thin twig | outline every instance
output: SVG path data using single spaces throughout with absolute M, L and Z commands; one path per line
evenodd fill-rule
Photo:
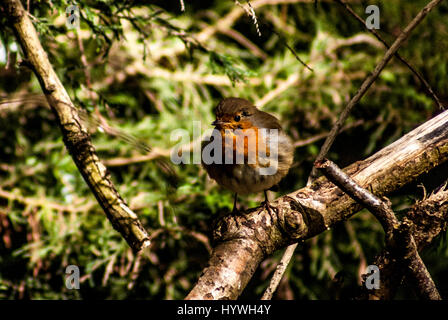
M 275 33 L 280 39 L 288 49 L 300 63 L 313 73 L 315 71 L 303 61 L 298 55 L 295 51 L 288 43 L 284 37 L 280 34 L 273 28 L 269 26 L 268 26 L 271 32 Z
M 442 111 L 444 107 L 440 100 L 434 92 L 430 85 L 418 71 L 412 66 L 396 51 L 395 55 L 398 59 L 410 69 L 412 73 L 414 73 L 424 86 L 431 97 Z M 366 22 L 351 8 L 349 4 L 342 0 L 334 0 L 340 4 L 364 26 L 366 26 Z M 373 29 L 365 28 L 370 32 L 387 48 L 390 48 L 389 44 L 386 42 L 376 30 L 372 28 Z
M 311 144 L 328 136 L 330 132 L 326 132 L 313 136 L 306 139 L 300 140 L 294 142 L 293 145 L 296 148 L 303 147 L 307 145 Z M 358 127 L 366 123 L 364 120 L 361 119 L 345 126 L 341 129 L 341 132 L 357 127 Z
M 353 246 L 354 251 L 359 257 L 358 278 L 358 283 L 361 284 L 362 280 L 362 276 L 365 272 L 367 264 L 366 262 L 367 260 L 364 253 L 363 249 L 357 237 L 355 228 L 353 226 L 351 222 L 352 221 L 345 221 L 344 226 L 351 242 L 351 246 Z
M 261 37 L 261 33 L 259 29 L 259 26 L 258 21 L 256 16 L 255 11 L 251 4 L 249 0 L 246 0 L 248 6 L 247 8 L 241 4 L 238 0 L 235 0 L 235 4 L 241 7 L 246 13 L 253 21 L 254 25 L 255 25 L 258 36 Z
M 55 202 L 50 201 L 45 198 L 36 198 L 26 197 L 19 194 L 7 191 L 0 188 L 0 198 L 7 199 L 10 201 L 15 201 L 30 207 L 37 207 L 46 208 L 60 212 L 72 212 L 70 213 L 86 212 L 93 208 L 96 204 L 93 202 L 89 202 L 81 204 L 79 203 L 75 203 L 71 205 L 66 205 Z
M 444 0 L 433 0 L 423 8 L 397 38 L 392 45 L 386 52 L 383 58 L 377 65 L 371 75 L 370 75 L 365 79 L 357 93 L 350 101 L 342 112 L 339 118 L 333 127 L 330 134 L 325 141 L 316 160 L 316 161 L 320 161 L 326 156 L 342 126 L 349 114 L 351 110 L 361 99 L 378 77 L 381 72 L 390 60 L 409 36 L 410 34 L 432 9 Z M 317 171 L 315 167 L 313 167 L 307 183 L 308 187 L 317 177 Z
M 79 34 L 75 28 L 75 35 L 77 39 L 78 44 L 81 55 L 80 54 L 80 59 L 83 66 L 83 70 L 85 78 L 85 80 L 89 93 L 90 98 L 92 103 L 94 103 L 95 99 L 92 89 L 92 84 L 91 79 L 88 62 L 85 53 L 84 45 L 82 40 Z
M 244 35 L 237 31 L 231 28 L 228 29 L 226 29 L 220 30 L 220 32 L 232 38 L 240 44 L 245 47 L 251 51 L 253 55 L 265 61 L 268 57 L 268 55 L 261 49 L 255 44 L 244 36 Z
M 289 263 L 293 255 L 295 250 L 298 245 L 298 242 L 287 247 L 282 257 L 280 262 L 278 264 L 269 284 L 262 297 L 261 300 L 271 300 L 274 292 L 278 286 Z
M 282 93 L 287 90 L 292 86 L 299 81 L 299 76 L 298 72 L 291 74 L 287 79 L 280 82 L 279 83 L 274 89 L 265 94 L 262 98 L 258 100 L 254 103 L 257 107 L 261 108 L 263 107 L 269 102 L 273 100 Z

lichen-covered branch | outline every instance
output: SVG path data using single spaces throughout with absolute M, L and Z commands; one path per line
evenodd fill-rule
M 213 251 L 208 265 L 204 270 L 197 284 L 188 295 L 186 299 L 236 299 L 241 293 L 262 259 L 273 252 L 290 244 L 302 241 L 325 231 L 337 223 L 347 219 L 362 208 L 361 206 L 326 179 L 321 177 L 311 185 L 282 197 L 271 203 L 277 209 L 274 215 L 261 208 L 256 208 L 237 216 L 227 216 L 219 220 L 214 231 L 214 237 L 217 244 Z M 357 162 L 343 170 L 361 186 L 378 196 L 389 194 L 414 180 L 418 177 L 448 160 L 448 110 L 421 125 L 398 140 L 365 160 Z
M 88 133 L 81 123 L 75 108 L 70 98 L 51 65 L 46 53 L 42 47 L 35 29 L 27 14 L 19 0 L 4 0 L 2 5 L 19 42 L 26 58 L 26 64 L 34 71 L 49 104 L 56 115 L 62 132 L 64 142 L 76 165 L 115 229 L 119 231 L 134 251 L 138 251 L 150 244 L 149 237 L 135 213 L 130 210 L 115 188 L 107 173 L 106 167 L 100 162 Z

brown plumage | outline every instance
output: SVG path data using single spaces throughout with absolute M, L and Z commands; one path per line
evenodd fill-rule
M 220 185 L 235 192 L 234 212 L 236 208 L 237 194 L 247 194 L 265 191 L 265 204 L 269 205 L 266 193 L 267 190 L 279 183 L 282 178 L 286 175 L 293 161 L 294 149 L 290 139 L 283 131 L 279 122 L 274 116 L 259 110 L 249 101 L 239 98 L 226 98 L 221 101 L 215 109 L 216 120 L 212 123 L 219 132 L 222 140 L 222 152 L 221 163 L 211 162 L 204 159 L 204 151 L 202 155 L 202 163 L 210 177 Z M 212 141 L 203 141 L 202 150 L 210 149 Z M 238 159 L 244 159 L 238 163 Z

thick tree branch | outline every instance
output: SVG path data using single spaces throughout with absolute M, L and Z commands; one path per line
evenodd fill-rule
M 275 215 L 261 208 L 252 209 L 239 216 L 227 216 L 219 220 L 214 232 L 214 237 L 217 244 L 212 253 L 208 266 L 203 272 L 196 285 L 186 299 L 235 299 L 239 296 L 262 259 L 273 252 L 290 244 L 302 241 L 321 233 L 338 223 L 347 219 L 362 208 L 361 206 L 323 177 L 315 181 L 311 186 L 303 188 L 280 198 L 271 204 L 277 208 Z M 344 170 L 349 175 L 361 186 L 380 196 L 393 192 L 418 177 L 448 160 L 448 111 L 445 111 L 407 134 L 392 144 L 365 160 L 354 163 Z
M 134 251 L 138 251 L 149 245 L 150 241 L 147 233 L 135 213 L 130 210 L 115 188 L 107 173 L 105 166 L 100 162 L 88 133 L 81 123 L 75 108 L 70 98 L 51 65 L 45 52 L 42 47 L 35 29 L 22 5 L 19 0 L 5 0 L 2 4 L 4 12 L 8 18 L 25 55 L 28 65 L 32 68 L 53 111 L 56 115 L 63 135 L 64 142 L 76 165 L 115 229 L 120 232 Z

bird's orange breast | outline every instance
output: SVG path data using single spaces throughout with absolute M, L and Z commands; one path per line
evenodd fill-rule
M 228 160 L 224 163 L 231 163 L 235 164 L 237 160 L 242 158 L 244 159 L 244 163 L 249 164 L 257 165 L 259 152 L 260 151 L 269 156 L 269 149 L 265 140 L 259 134 L 259 129 L 256 127 L 243 127 L 243 129 L 229 130 L 222 129 L 220 130 L 222 137 L 222 150 L 224 157 Z

